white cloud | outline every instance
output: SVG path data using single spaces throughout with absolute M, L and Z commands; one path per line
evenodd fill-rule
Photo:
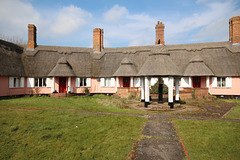
M 5 1 L 1 1 L 0 4 L 0 32 L 7 35 L 11 36 L 15 35 L 13 36 L 27 37 L 26 32 L 27 34 L 27 26 L 29 23 L 33 23 L 38 24 L 42 23 L 42 20 L 40 15 L 36 10 L 30 3 L 17 0 L 7 0 Z
M 166 31 L 165 33 L 167 41 L 172 42 L 174 42 L 170 39 L 173 39 L 179 36 L 184 33 L 188 34 L 189 41 L 190 41 L 189 33 L 190 35 L 192 30 L 198 30 L 200 29 L 203 30 L 207 27 L 209 32 L 212 32 L 213 36 L 219 37 L 219 35 L 216 35 L 217 33 L 215 30 L 217 29 L 222 31 L 226 27 L 223 27 L 229 24 L 225 24 L 221 26 L 215 26 L 215 28 L 208 25 L 218 24 L 216 23 L 225 16 L 225 19 L 231 18 L 226 16 L 228 15 L 234 11 L 235 7 L 235 3 L 231 0 L 227 0 L 224 2 L 216 2 L 203 4 L 207 7 L 207 10 L 193 14 L 192 16 L 181 19 L 177 22 L 166 22 Z M 193 40 L 195 40 L 199 37 L 193 37 L 192 41 Z M 195 34 L 195 36 L 201 36 L 201 34 Z M 223 34 L 226 32 L 219 32 L 219 34 Z M 214 29 L 211 31 L 209 29 Z M 216 34 L 213 34 L 215 32 Z M 176 41 L 176 40 L 177 39 L 173 40 Z
M 199 3 L 205 3 L 209 1 L 212 1 L 210 0 L 198 0 L 196 1 L 197 5 Z
M 45 38 L 52 39 L 52 42 L 59 41 L 53 36 L 65 35 L 69 35 L 76 31 L 81 32 L 81 29 L 87 24 L 89 20 L 93 16 L 89 12 L 82 10 L 82 9 L 72 5 L 67 6 L 63 6 L 60 10 L 52 10 L 47 12 L 54 12 L 54 14 L 47 14 L 46 17 L 40 12 L 30 3 L 32 1 L 20 0 L 5 0 L 0 2 L 0 34 L 6 36 L 12 36 L 22 38 L 27 42 L 27 24 L 34 24 L 37 26 L 38 34 L 37 38 Z
M 104 13 L 103 16 L 104 21 L 109 22 L 115 23 L 118 22 L 128 14 L 128 9 L 127 11 L 126 7 L 122 7 L 118 5 L 114 5 L 111 9 Z
M 86 25 L 88 19 L 92 17 L 91 13 L 90 13 L 72 5 L 71 5 L 67 7 L 64 7 L 60 10 L 56 19 L 56 21 L 54 21 L 50 28 L 51 28 L 51 33 L 53 33 L 59 35 L 63 35 L 71 33 L 79 29 L 85 25 Z
M 124 7 L 116 5 L 106 12 L 103 15 L 104 22 L 108 22 L 103 25 L 103 27 L 105 31 L 105 37 L 111 44 L 108 45 L 113 46 L 112 44 L 122 45 L 120 43 L 124 42 L 126 43 L 127 42 L 129 46 L 144 45 L 154 44 L 154 29 L 155 20 L 151 17 L 149 15 L 143 14 L 130 14 L 128 10 Z
M 196 35 L 194 35 L 193 41 L 209 41 L 207 40 L 216 41 L 228 41 L 229 39 L 229 26 L 228 21 L 229 23 L 229 18 L 239 15 L 240 15 L 240 9 L 238 10 L 215 21 L 214 21 L 208 25 L 204 28 L 199 31 Z

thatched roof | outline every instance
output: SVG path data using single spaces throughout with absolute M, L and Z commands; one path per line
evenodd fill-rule
M 178 69 L 176 65 L 175 65 L 171 59 L 169 54 L 154 54 L 150 55 L 140 70 L 138 74 L 140 76 L 180 76 L 181 74 Z
M 21 60 L 21 56 L 23 52 L 23 48 L 15 44 L 1 40 L 0 41 L 0 76 L 25 76 L 24 68 Z
M 210 76 L 214 75 L 212 71 L 209 68 L 204 62 L 203 58 L 199 55 L 197 55 L 191 59 L 185 70 L 183 74 L 185 76 Z
M 119 67 L 115 73 L 114 72 L 113 76 L 137 76 L 137 72 L 138 73 L 136 68 L 132 61 L 129 59 L 125 57 L 121 62 L 120 66 Z
M 17 45 L 0 40 L 0 76 L 19 76 L 36 77 L 59 76 L 95 77 L 129 76 L 208 76 L 212 75 L 217 76 L 240 76 L 240 46 L 233 46 L 228 42 L 207 43 L 195 44 L 171 45 L 144 46 L 130 47 L 106 48 L 99 54 L 94 53 L 92 48 L 70 47 L 46 46 L 38 45 L 33 52 L 26 49 L 26 45 Z
M 66 57 L 63 57 L 59 59 L 56 65 L 53 69 L 53 70 L 47 75 L 51 77 L 56 76 L 64 76 L 62 77 L 66 76 L 68 77 L 75 76 L 75 74 L 72 69 L 72 67 L 66 59 Z

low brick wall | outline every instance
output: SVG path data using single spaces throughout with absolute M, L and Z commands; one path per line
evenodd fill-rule
M 190 99 L 194 97 L 197 98 L 203 98 L 208 96 L 209 95 L 208 92 L 208 88 L 184 88 L 184 90 L 182 91 L 180 91 L 179 95 L 180 99 Z M 163 98 L 167 98 L 168 96 L 168 94 L 163 94 Z M 151 96 L 156 97 L 158 97 L 158 94 L 151 94 Z M 174 96 L 175 94 L 175 89 L 174 91 Z
M 115 95 L 122 98 L 137 99 L 141 100 L 140 99 L 141 93 L 141 88 L 137 87 L 130 87 L 132 88 L 124 87 L 118 87 L 117 89 L 117 93 Z
M 197 89 L 194 89 L 193 92 L 195 92 L 195 98 L 203 98 L 208 96 L 208 88 L 201 88 Z

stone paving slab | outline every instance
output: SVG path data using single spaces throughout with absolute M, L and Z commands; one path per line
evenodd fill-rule
M 148 121 L 143 131 L 143 135 L 150 136 L 152 136 L 162 138 L 177 138 L 174 128 L 171 122 L 158 122 Z
M 148 138 L 145 138 L 139 142 L 138 143 L 135 154 L 136 156 L 135 160 L 182 160 L 185 158 L 185 154 L 183 150 L 182 146 L 176 133 L 172 123 L 171 120 L 170 116 L 167 114 L 160 113 L 156 114 L 150 114 L 148 120 L 148 121 L 143 131 L 143 135 L 144 135 Z
M 150 114 L 148 120 L 153 121 L 171 121 L 171 119 L 169 115 L 167 114 L 160 113 L 156 114 Z
M 139 146 L 137 150 L 136 159 L 134 160 L 179 160 L 184 159 L 185 155 L 183 151 L 182 152 L 182 147 L 178 140 L 174 140 L 153 138 L 144 138 L 139 144 Z

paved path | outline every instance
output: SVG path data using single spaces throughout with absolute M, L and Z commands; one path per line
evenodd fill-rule
M 146 136 L 143 140 L 138 143 L 138 146 L 136 150 L 136 159 L 134 160 L 180 160 L 184 159 L 185 155 L 181 144 L 172 124 L 170 116 L 167 114 L 163 114 L 159 113 L 157 114 L 150 114 L 148 120 L 148 121 L 143 131 L 143 135 Z

